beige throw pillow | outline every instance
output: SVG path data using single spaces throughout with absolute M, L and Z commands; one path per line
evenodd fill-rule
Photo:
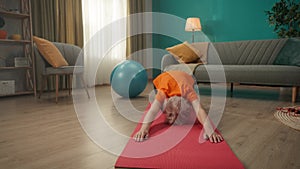
M 197 63 L 202 55 L 200 51 L 199 51 L 187 42 L 184 42 L 184 43 L 176 45 L 172 47 L 166 48 L 166 50 L 176 57 L 177 57 L 179 62 L 182 63 Z
M 48 63 L 52 66 L 56 68 L 59 67 L 64 66 L 68 66 L 68 64 L 64 57 L 63 57 L 61 53 L 53 43 L 45 39 L 44 39 L 34 36 L 33 39 L 39 51 Z
M 199 60 L 198 61 L 199 64 L 200 62 L 204 64 L 207 64 L 208 57 L 207 59 L 209 42 L 195 42 L 197 43 L 192 43 L 191 46 L 192 46 L 200 52 L 198 55 L 199 56 L 201 56 Z

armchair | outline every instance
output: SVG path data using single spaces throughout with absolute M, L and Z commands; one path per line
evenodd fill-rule
M 77 60 L 81 51 L 81 48 L 77 46 L 69 44 L 64 43 L 52 42 L 58 49 L 67 62 L 68 62 L 69 66 L 64 66 L 56 68 L 51 66 L 43 57 L 36 46 L 34 48 L 34 52 L 36 60 L 36 62 L 37 82 L 40 88 L 39 99 L 47 83 L 47 78 L 50 76 L 55 76 L 55 84 L 56 100 L 56 104 L 58 101 L 59 81 L 59 77 L 65 75 L 67 78 L 68 83 L 69 95 L 71 94 L 72 82 L 72 77 L 75 75 L 79 78 L 83 87 L 84 87 L 87 94 L 88 98 L 90 98 L 83 76 L 84 70 L 83 62 L 83 58 L 79 60 L 79 64 L 76 65 Z

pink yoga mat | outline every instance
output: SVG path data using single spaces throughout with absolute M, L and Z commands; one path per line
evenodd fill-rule
M 220 143 L 216 144 L 206 141 L 203 143 L 199 143 L 199 136 L 202 129 L 202 125 L 198 123 L 192 125 L 174 126 L 170 126 L 164 123 L 164 116 L 162 115 L 157 118 L 152 124 L 150 131 L 150 137 L 147 141 L 141 142 L 135 142 L 133 139 L 129 140 L 126 146 L 116 162 L 115 167 L 118 168 L 148 168 L 171 169 L 244 169 L 243 165 L 231 150 L 227 143 L 224 141 Z M 138 124 L 132 135 L 134 135 L 140 128 L 141 124 Z M 149 106 L 147 108 L 148 111 Z

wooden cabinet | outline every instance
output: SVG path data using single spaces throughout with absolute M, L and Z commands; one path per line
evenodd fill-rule
M 36 94 L 35 74 L 33 46 L 32 24 L 31 13 L 31 4 L 30 0 L 0 0 L 0 16 L 4 19 L 5 23 L 4 27 L 0 28 L 2 30 L 7 32 L 7 37 L 0 39 L 0 89 L 2 86 L 2 90 L 0 90 L 0 96 L 14 95 L 27 94 Z M 3 88 L 9 90 L 5 92 Z M 15 90 L 11 90 L 12 87 Z

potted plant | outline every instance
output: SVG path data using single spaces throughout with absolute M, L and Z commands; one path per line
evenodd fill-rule
M 265 11 L 267 16 L 268 16 L 268 21 L 271 26 L 274 26 L 274 30 L 277 34 L 279 38 L 298 37 L 300 36 L 300 4 L 298 1 L 292 0 L 279 0 L 281 1 L 275 3 L 271 9 L 270 11 Z
M 5 30 L 1 30 L 1 27 L 2 29 L 5 25 L 5 21 L 3 17 L 1 15 L 0 18 L 0 39 L 6 39 L 7 35 L 7 32 Z

